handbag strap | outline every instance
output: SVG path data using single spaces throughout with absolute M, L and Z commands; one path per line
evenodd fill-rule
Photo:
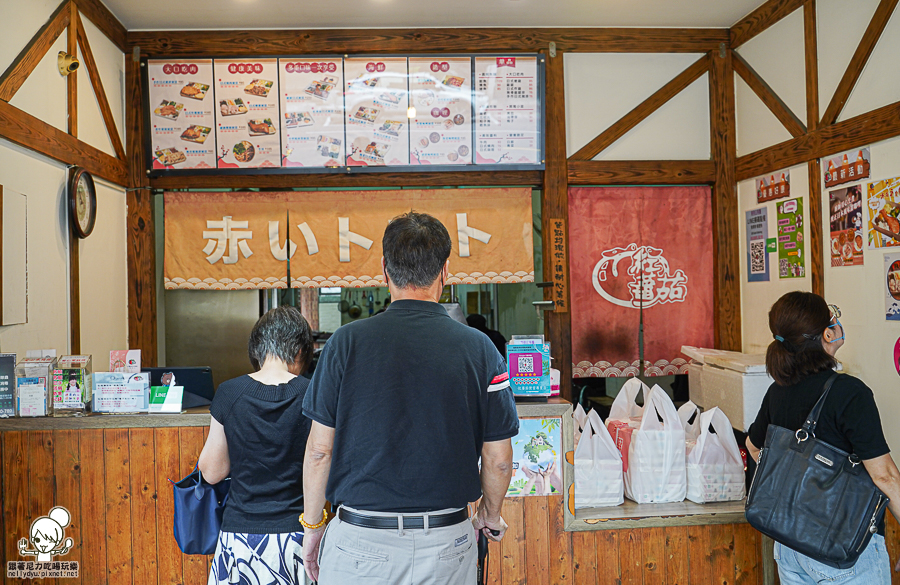
M 802 429 L 811 436 L 815 438 L 815 429 L 825 401 L 830 390 L 834 382 L 840 375 L 838 372 L 834 372 L 828 379 L 825 384 L 823 393 L 814 406 L 803 425 Z

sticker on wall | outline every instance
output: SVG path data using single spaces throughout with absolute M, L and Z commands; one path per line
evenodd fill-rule
M 864 179 L 870 177 L 870 151 L 867 147 L 854 151 L 849 151 L 838 155 L 826 161 L 824 177 L 826 189 L 839 185 Z
M 898 338 L 894 345 L 893 360 L 894 366 L 899 375 L 900 373 L 900 338 Z
M 863 252 L 864 244 L 862 226 L 863 222 L 862 211 L 862 194 L 860 185 L 856 185 L 845 188 L 830 191 L 830 234 L 831 267 L 863 265 Z
M 802 198 L 797 198 L 784 201 L 777 205 L 777 223 L 779 267 L 779 278 L 801 278 L 805 276 L 805 261 L 803 235 L 803 219 Z
M 790 196 L 790 170 L 785 170 L 784 172 L 776 173 L 767 177 L 761 177 L 756 179 L 757 202 L 762 203 L 768 201 L 784 198 Z
M 768 233 L 766 208 L 761 208 L 746 211 L 747 252 L 747 266 L 748 282 L 760 282 L 769 280 L 769 261 L 766 244 Z
M 884 264 L 885 268 L 884 285 L 886 320 L 900 321 L 900 253 L 884 254 Z
M 868 241 L 869 249 L 900 246 L 900 176 L 890 179 L 869 183 L 867 185 L 868 229 Z

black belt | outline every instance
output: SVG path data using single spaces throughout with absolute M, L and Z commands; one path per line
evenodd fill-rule
M 344 508 L 340 508 L 338 514 L 340 520 L 349 524 L 361 527 L 377 529 L 388 529 L 399 530 L 400 526 L 398 516 L 370 516 L 349 511 Z M 428 516 L 428 528 L 437 528 L 450 526 L 458 524 L 468 519 L 468 510 L 464 508 L 455 512 L 431 515 Z M 425 529 L 424 517 L 420 515 L 415 516 L 402 514 L 403 520 L 402 529 Z

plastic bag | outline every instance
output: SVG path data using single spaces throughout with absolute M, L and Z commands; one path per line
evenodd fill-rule
M 683 502 L 687 491 L 685 444 L 684 430 L 673 403 L 666 393 L 658 386 L 654 386 L 645 400 L 640 425 L 632 434 L 628 456 L 629 464 L 624 476 L 625 482 L 625 496 L 639 503 Z
M 628 465 L 629 447 L 633 431 L 639 426 L 643 409 L 636 402 L 637 397 L 642 391 L 645 403 L 650 392 L 649 387 L 637 378 L 630 378 L 623 386 L 615 398 L 610 411 L 610 415 L 607 420 L 607 428 L 614 443 L 621 453 L 623 461 L 623 468 L 627 473 Z
M 700 413 L 699 407 L 691 401 L 690 400 L 677 409 L 677 413 L 685 432 L 686 441 L 696 441 L 700 433 L 700 427 L 699 423 Z M 689 422 L 693 416 L 693 423 Z
M 572 415 L 574 420 L 574 447 L 577 449 L 582 432 L 587 423 L 587 415 L 579 402 L 575 408 Z
M 699 418 L 700 432 L 696 445 L 689 454 L 687 460 L 687 499 L 697 503 L 721 501 L 734 501 L 742 499 L 745 493 L 745 476 L 743 460 L 729 420 L 725 414 L 716 407 L 701 414 Z M 716 432 L 710 432 L 710 425 Z
M 597 413 L 592 410 L 587 414 L 583 433 L 574 454 L 574 496 L 576 509 L 591 507 L 614 506 L 624 503 L 624 488 L 622 462 L 621 456 Z

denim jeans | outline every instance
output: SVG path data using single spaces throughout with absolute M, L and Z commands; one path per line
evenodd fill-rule
M 872 538 L 854 566 L 847 569 L 837 569 L 818 562 L 779 543 L 774 543 L 774 557 L 778 566 L 779 579 L 783 585 L 801 585 L 826 583 L 878 585 L 891 585 L 890 561 L 883 536 L 875 534 Z

